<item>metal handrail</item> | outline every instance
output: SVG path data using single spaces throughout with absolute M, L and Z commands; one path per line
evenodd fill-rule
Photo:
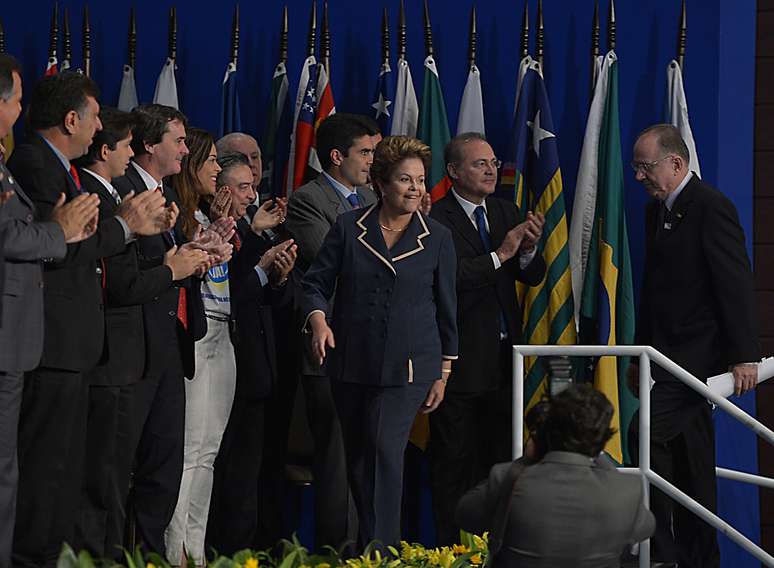
M 774 568 L 774 558 L 737 530 L 658 475 L 650 467 L 650 414 L 651 360 L 685 384 L 742 423 L 774 446 L 774 432 L 741 409 L 722 397 L 717 395 L 696 377 L 650 346 L 555 345 L 513 345 L 513 459 L 521 458 L 523 451 L 524 376 L 524 356 L 564 355 L 569 356 L 620 356 L 639 357 L 639 399 L 640 403 L 639 420 L 639 468 L 624 468 L 626 473 L 638 473 L 642 475 L 644 505 L 649 508 L 649 485 L 652 484 L 721 532 L 766 565 Z M 769 487 L 774 485 L 774 480 L 719 467 L 718 472 L 724 477 Z M 650 538 L 639 545 L 639 567 L 644 568 L 650 567 Z M 767 378 L 774 374 L 774 362 L 765 368 L 759 367 L 759 374 L 763 372 L 768 375 L 760 378 Z

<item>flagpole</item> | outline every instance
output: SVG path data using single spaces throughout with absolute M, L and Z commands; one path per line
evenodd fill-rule
M 476 65 L 477 34 L 476 19 L 476 8 L 474 3 L 471 9 L 470 21 L 469 44 L 469 64 L 471 68 Z
M 529 23 L 528 6 L 528 2 L 525 2 L 522 21 L 522 27 L 520 47 L 520 61 L 527 57 L 529 50 Z
M 389 65 L 390 51 L 390 37 L 388 19 L 388 12 L 387 7 L 384 7 L 383 13 L 382 24 L 382 65 Z
M 308 36 L 308 43 L 307 56 L 314 56 L 316 48 L 316 38 L 317 16 L 316 0 L 312 0 L 312 4 Z
M 398 59 L 401 60 L 401 59 L 405 60 L 406 52 L 406 20 L 405 15 L 404 0 L 400 0 L 399 20 L 398 35 Z
M 72 59 L 71 40 L 71 36 L 69 22 L 69 12 L 67 7 L 65 5 L 63 12 L 63 60 L 61 66 L 60 65 L 61 70 L 70 69 Z
M 5 34 L 4 28 L 2 22 L 2 18 L 0 18 L 0 53 L 6 53 Z
M 608 51 L 614 51 L 616 47 L 616 21 L 614 0 L 609 0 L 608 21 Z
M 279 59 L 281 63 L 287 63 L 288 51 L 288 11 L 287 4 L 284 4 L 281 25 L 279 49 Z
M 591 43 L 591 77 L 590 86 L 589 105 L 591 105 L 599 72 L 599 68 L 597 63 L 600 53 L 600 32 L 599 9 L 599 0 L 595 0 L 592 26 Z
M 327 0 L 323 1 L 322 30 L 320 40 L 320 54 L 321 62 L 328 76 L 330 77 L 330 54 L 331 38 L 329 30 L 328 13 L 328 4 Z
M 59 30 L 58 25 L 58 2 L 54 2 L 53 10 L 50 28 L 50 38 L 48 64 L 51 65 L 56 65 L 57 59 L 57 54 L 58 34 Z
M 236 3 L 233 18 L 232 25 L 231 58 L 231 62 L 236 70 L 238 57 L 240 36 L 239 21 L 239 4 Z
M 537 15 L 536 51 L 537 60 L 541 68 L 541 74 L 544 61 L 544 30 L 543 17 L 542 0 L 538 0 Z
M 90 78 L 91 70 L 91 33 L 89 13 L 88 5 L 85 3 L 83 12 L 82 35 L 83 70 L 84 75 Z
M 128 65 L 136 72 L 136 59 L 137 37 L 135 7 L 130 7 L 130 18 L 128 36 Z
M 170 7 L 168 38 L 168 56 L 173 62 L 176 60 L 177 40 L 177 30 L 176 7 Z
M 686 49 L 687 31 L 687 23 L 686 4 L 685 0 L 682 0 L 682 4 L 677 43 L 677 61 L 683 74 L 684 74 L 684 62 Z
M 432 29 L 430 20 L 428 4 L 428 0 L 424 0 L 424 27 L 425 45 L 426 57 L 432 57 L 434 53 L 433 50 L 433 46 Z

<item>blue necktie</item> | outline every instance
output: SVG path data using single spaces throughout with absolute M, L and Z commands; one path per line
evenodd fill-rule
M 357 193 L 353 192 L 352 192 L 346 198 L 350 205 L 351 205 L 352 209 L 356 209 L 360 208 L 360 204 Z
M 492 245 L 490 236 L 486 226 L 486 209 L 482 206 L 478 206 L 474 211 L 477 226 L 480 238 L 484 247 L 487 252 L 492 252 Z M 504 314 L 501 311 L 500 316 L 500 328 L 501 338 L 506 338 L 508 334 L 507 326 Z

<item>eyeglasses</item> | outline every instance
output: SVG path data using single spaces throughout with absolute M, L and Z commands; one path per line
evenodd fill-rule
M 650 162 L 638 162 L 632 161 L 630 164 L 635 174 L 640 172 L 647 173 L 651 171 L 654 167 L 663 161 L 672 156 L 671 154 L 668 154 L 663 157 L 657 160 Z
M 502 166 L 502 161 L 498 159 L 487 160 L 485 159 L 481 159 L 475 161 L 471 164 L 473 168 L 479 170 L 483 170 L 490 167 L 496 170 Z

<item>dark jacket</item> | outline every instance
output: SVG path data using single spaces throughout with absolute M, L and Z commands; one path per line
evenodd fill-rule
M 456 293 L 455 288 L 456 259 L 451 234 L 445 227 L 417 212 L 398 242 L 388 251 L 378 223 L 379 203 L 366 209 L 345 213 L 337 219 L 302 282 L 304 293 L 304 312 L 308 317 L 314 310 L 326 311 L 335 287 L 336 297 L 332 320 L 336 346 L 331 355 L 329 378 L 342 381 L 381 386 L 397 386 L 412 382 L 428 382 L 441 378 L 441 359 L 457 359 Z
M 459 331 L 460 357 L 453 367 L 447 389 L 453 392 L 479 392 L 497 388 L 500 375 L 500 351 L 501 313 L 505 318 L 510 345 L 520 343 L 522 338 L 522 310 L 516 295 L 516 280 L 534 286 L 542 282 L 546 268 L 542 255 L 537 254 L 523 271 L 520 267 L 518 254 L 496 270 L 490 252 L 486 251 L 478 232 L 451 191 L 445 197 L 433 205 L 430 216 L 451 230 L 457 256 L 457 319 Z M 518 224 L 518 211 L 512 203 L 498 198 L 487 198 L 486 203 L 490 237 L 493 249 L 497 249 L 502 243 L 507 232 Z

